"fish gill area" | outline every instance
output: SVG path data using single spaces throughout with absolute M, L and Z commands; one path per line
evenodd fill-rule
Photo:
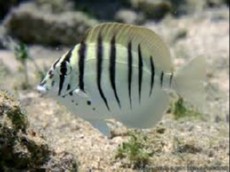
M 107 172 L 114 171 L 195 171 L 229 171 L 229 0 L 206 0 L 202 1 L 190 0 L 118 0 L 114 1 L 104 0 L 99 1 L 79 0 L 56 0 L 52 1 L 38 0 L 10 0 L 6 1 L 0 0 L 0 171 L 81 171 L 86 172 L 103 171 Z M 204 57 L 206 61 L 205 102 L 204 112 L 199 113 L 185 106 L 181 100 L 173 100 L 169 108 L 159 123 L 151 129 L 141 130 L 128 129 L 116 121 L 110 120 L 113 135 L 110 139 L 102 135 L 87 122 L 72 114 L 63 106 L 58 103 L 53 99 L 44 96 L 36 91 L 36 87 L 44 74 L 54 61 L 74 45 L 80 41 L 86 29 L 103 22 L 114 22 L 114 21 L 144 26 L 153 30 L 162 37 L 168 46 L 176 69 L 184 65 L 189 59 L 200 56 Z

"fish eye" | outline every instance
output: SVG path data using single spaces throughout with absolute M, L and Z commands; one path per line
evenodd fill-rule
M 72 68 L 68 62 L 62 62 L 60 66 L 58 71 L 60 75 L 64 75 L 65 76 L 70 74 L 72 70 Z

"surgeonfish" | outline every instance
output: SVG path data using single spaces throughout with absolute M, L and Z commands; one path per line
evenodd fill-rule
M 88 31 L 80 43 L 76 45 L 53 63 L 45 77 L 37 87 L 39 91 L 46 93 L 65 105 L 70 111 L 89 122 L 102 133 L 108 137 L 110 134 L 110 130 L 106 123 L 106 119 L 114 119 L 119 121 L 128 127 L 135 128 L 150 128 L 160 121 L 170 102 L 169 90 L 174 91 L 185 100 L 198 108 L 202 105 L 204 73 L 204 58 L 200 57 L 194 58 L 186 65 L 175 72 L 170 55 L 169 49 L 159 36 L 151 30 L 143 27 L 125 24 L 115 23 L 104 23 L 90 29 Z

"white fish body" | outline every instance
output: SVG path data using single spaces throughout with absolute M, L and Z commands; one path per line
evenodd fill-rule
M 47 75 L 38 87 L 40 91 L 45 91 L 62 103 L 73 113 L 88 121 L 105 135 L 109 135 L 110 131 L 105 122 L 105 119 L 114 118 L 131 128 L 149 128 L 160 121 L 163 113 L 169 104 L 169 96 L 166 90 L 175 89 L 176 92 L 194 105 L 198 106 L 202 103 L 200 98 L 202 93 L 202 82 L 204 78 L 204 58 L 195 58 L 186 66 L 174 74 L 171 60 L 169 50 L 160 38 L 151 30 L 140 27 L 123 24 L 109 23 L 97 26 L 89 31 L 84 40 L 56 61 L 49 71 Z

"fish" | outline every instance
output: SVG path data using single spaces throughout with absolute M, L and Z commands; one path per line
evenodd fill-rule
M 137 128 L 142 129 L 154 127 L 162 118 L 170 103 L 170 92 L 174 92 L 179 96 L 198 109 L 202 108 L 204 93 L 205 62 L 204 57 L 197 57 L 188 61 L 186 65 L 175 71 L 169 49 L 164 41 L 153 30 L 140 26 L 118 23 L 109 22 L 100 24 L 88 30 L 81 41 L 70 49 L 53 63 L 44 78 L 37 87 L 37 90 L 50 96 L 65 106 L 75 115 L 89 122 L 93 127 L 97 129 L 106 136 L 110 136 L 111 131 L 106 122 L 109 119 L 114 119 L 122 123 L 129 128 Z

